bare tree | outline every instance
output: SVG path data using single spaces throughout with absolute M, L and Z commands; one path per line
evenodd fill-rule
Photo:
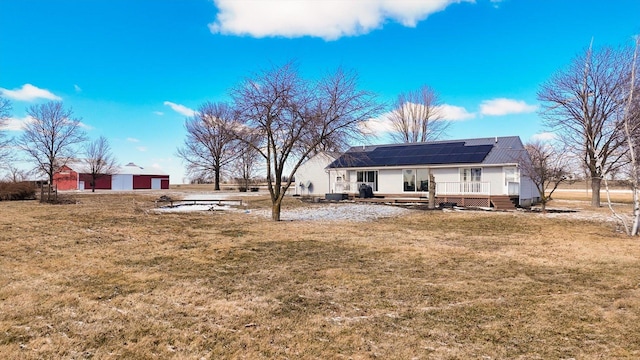
M 600 207 L 600 197 L 601 181 L 604 174 L 624 165 L 625 145 L 623 130 L 622 112 L 628 81 L 628 66 L 630 58 L 628 49 L 618 49 L 604 48 L 594 52 L 591 47 L 582 55 L 578 56 L 568 68 L 557 73 L 550 80 L 543 84 L 538 93 L 538 99 L 543 102 L 543 109 L 541 113 L 547 125 L 556 131 L 567 149 L 583 159 L 591 178 L 592 206 Z
M 184 142 L 184 146 L 178 149 L 178 154 L 186 163 L 188 172 L 202 178 L 208 178 L 213 174 L 214 180 L 214 190 L 220 190 L 220 181 L 223 168 L 233 161 L 237 155 L 237 142 L 231 130 L 235 120 L 233 109 L 228 104 L 207 102 L 201 106 L 193 117 L 186 120 L 185 126 L 187 131 L 187 137 Z
M 7 99 L 0 97 L 0 167 L 5 167 L 7 163 L 11 156 L 10 148 L 11 140 L 6 136 L 4 127 L 5 128 L 11 115 L 12 106 L 11 102 Z
M 315 82 L 306 81 L 299 76 L 296 66 L 291 63 L 264 71 L 241 83 L 232 91 L 241 124 L 235 128 L 236 135 L 248 146 L 253 147 L 265 161 L 268 188 L 272 202 L 272 219 L 279 222 L 282 201 L 294 177 L 296 171 L 305 158 L 327 144 L 345 144 L 351 138 L 361 134 L 358 125 L 379 113 L 381 108 L 375 103 L 373 94 L 357 89 L 357 78 L 355 74 L 340 70 Z M 247 136 L 251 137 L 256 136 L 259 141 L 247 140 Z
M 536 141 L 525 144 L 525 148 L 529 158 L 523 157 L 520 162 L 520 168 L 523 175 L 531 179 L 537 189 L 539 194 L 542 212 L 546 212 L 546 205 L 551 199 L 553 193 L 562 182 L 568 180 L 568 171 L 569 167 L 566 157 L 554 147 L 550 144 L 543 143 L 539 141 Z
M 610 209 L 616 218 L 621 221 L 628 236 L 635 236 L 639 234 L 640 222 L 640 199 L 639 195 L 640 185 L 640 166 L 637 154 L 639 145 L 638 140 L 640 129 L 640 96 L 635 92 L 640 91 L 640 81 L 637 80 L 638 53 L 640 46 L 640 36 L 637 36 L 632 60 L 628 71 L 630 75 L 627 95 L 623 113 L 623 121 L 624 137 L 628 150 L 627 154 L 629 162 L 629 178 L 632 192 L 633 202 L 632 220 L 630 226 L 623 217 L 615 212 L 612 206 L 609 194 L 609 190 L 607 182 L 605 177 L 605 184 L 607 191 L 607 201 Z
M 22 136 L 18 139 L 17 144 L 35 164 L 36 171 L 47 175 L 50 185 L 52 185 L 55 172 L 72 158 L 76 150 L 76 146 L 85 141 L 85 134 L 81 127 L 80 119 L 74 118 L 72 109 L 64 109 L 62 102 L 50 102 L 32 106 L 27 109 L 27 114 L 34 120 L 26 123 Z M 51 188 L 47 193 L 47 201 L 51 201 Z
M 240 181 L 244 189 L 248 189 L 251 180 L 254 176 L 257 170 L 259 158 L 259 154 L 254 147 L 247 146 L 241 150 L 240 155 L 235 159 L 234 164 L 234 174 L 236 178 Z
M 96 180 L 104 176 L 113 174 L 118 168 L 116 160 L 111 151 L 111 148 L 108 141 L 105 137 L 101 136 L 93 141 L 86 144 L 84 148 L 85 157 L 84 162 L 87 167 L 88 172 L 91 176 L 91 185 L 92 192 L 95 192 Z
M 24 169 L 21 169 L 12 165 L 8 165 L 7 168 L 7 173 L 4 178 L 6 181 L 14 183 L 27 181 L 30 172 Z
M 408 143 L 424 142 L 438 139 L 445 135 L 450 123 L 443 118 L 440 99 L 438 93 L 430 87 L 426 85 L 417 90 L 399 94 L 394 104 L 394 110 L 390 113 L 389 118 L 394 130 L 391 134 L 392 139 L 397 142 Z

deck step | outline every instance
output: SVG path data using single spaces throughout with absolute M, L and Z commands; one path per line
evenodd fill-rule
M 509 197 L 505 196 L 503 197 L 501 196 L 491 197 L 491 202 L 493 205 L 495 209 L 502 210 L 512 210 L 516 209 L 516 206 Z

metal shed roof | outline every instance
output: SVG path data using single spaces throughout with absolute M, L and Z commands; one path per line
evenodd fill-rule
M 118 167 L 113 173 L 113 175 L 154 175 L 165 176 L 169 174 L 155 168 L 147 168 L 141 167 L 131 162 L 123 166 Z M 91 171 L 86 161 L 81 159 L 73 159 L 75 160 L 67 162 L 67 166 L 73 170 L 79 173 L 90 173 Z

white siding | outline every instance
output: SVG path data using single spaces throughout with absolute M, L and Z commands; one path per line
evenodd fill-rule
M 460 172 L 458 168 L 437 168 L 432 170 L 432 174 L 434 175 L 434 179 L 436 183 L 441 182 L 460 182 Z
M 502 167 L 482 167 L 482 177 L 481 182 L 490 182 L 490 195 L 506 195 L 507 191 L 506 187 L 504 183 L 504 175 Z
M 403 190 L 402 170 L 398 169 L 383 169 L 378 172 L 378 192 L 385 194 L 401 194 Z
M 133 175 L 131 174 L 116 174 L 112 175 L 112 190 L 133 190 Z
M 335 188 L 342 188 L 341 186 L 336 187 L 336 183 L 349 183 L 350 172 L 346 170 L 341 170 L 331 169 L 327 175 L 329 182 L 329 191 L 326 192 L 329 193 L 335 192 Z
M 520 179 L 520 206 L 530 206 L 539 201 L 539 194 L 537 189 L 535 185 L 531 179 L 521 174 Z
M 462 168 L 482 168 L 481 182 L 485 182 L 489 183 L 489 190 L 491 195 L 508 195 L 508 187 L 506 183 L 504 168 L 503 166 L 483 166 L 479 164 L 471 164 L 467 166 L 455 167 L 431 168 L 429 170 L 433 175 L 436 183 L 450 182 L 457 183 L 461 181 L 460 172 Z M 389 169 L 377 169 L 378 175 L 378 181 L 376 193 L 385 194 L 409 194 L 403 190 L 403 169 L 399 168 Z M 330 190 L 335 185 L 336 177 L 340 176 L 344 182 L 351 182 L 355 183 L 357 178 L 356 171 L 375 171 L 375 168 L 364 168 L 356 170 L 332 170 L 330 173 Z M 524 205 L 537 197 L 537 193 L 529 178 L 520 176 L 520 192 L 521 204 Z M 406 169 L 416 169 L 424 167 L 406 167 Z M 328 176 L 325 172 L 324 176 Z M 358 192 L 354 190 L 351 192 Z
M 295 194 L 304 195 L 323 195 L 330 192 L 330 184 L 329 175 L 324 169 L 336 158 L 324 153 L 319 153 L 314 156 L 300 165 L 295 174 L 296 183 L 294 184 L 295 188 Z M 335 177 L 335 172 L 331 175 Z

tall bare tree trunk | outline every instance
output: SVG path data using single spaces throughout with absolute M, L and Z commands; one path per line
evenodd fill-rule
M 601 195 L 600 197 L 601 183 L 602 179 L 599 177 L 592 177 L 591 182 L 592 197 L 591 198 L 591 206 L 596 207 L 600 207 L 601 205 Z
M 214 170 L 214 190 L 220 190 L 220 178 L 221 166 L 217 165 Z
M 272 204 L 272 220 L 275 221 L 280 221 L 281 206 L 282 200 L 281 198 L 277 198 Z
M 640 222 L 640 200 L 638 196 L 638 187 L 634 185 L 633 192 L 633 222 L 630 236 L 634 236 L 639 234 Z
M 632 217 L 633 221 L 629 235 L 634 236 L 638 235 L 638 231 L 640 226 L 640 199 L 638 198 L 639 176 L 638 161 L 636 151 L 636 140 L 630 125 L 631 111 L 631 107 L 634 97 L 634 92 L 636 80 L 636 68 L 638 53 L 640 46 L 640 37 L 636 37 L 636 41 L 633 59 L 631 67 L 631 77 L 629 94 L 623 117 L 624 121 L 625 136 L 627 141 L 632 173 L 631 180 L 631 185 L 633 193 L 633 208 Z
M 49 177 L 49 183 L 47 195 L 47 202 L 50 202 L 52 197 L 53 179 L 53 170 L 51 170 L 51 174 Z

